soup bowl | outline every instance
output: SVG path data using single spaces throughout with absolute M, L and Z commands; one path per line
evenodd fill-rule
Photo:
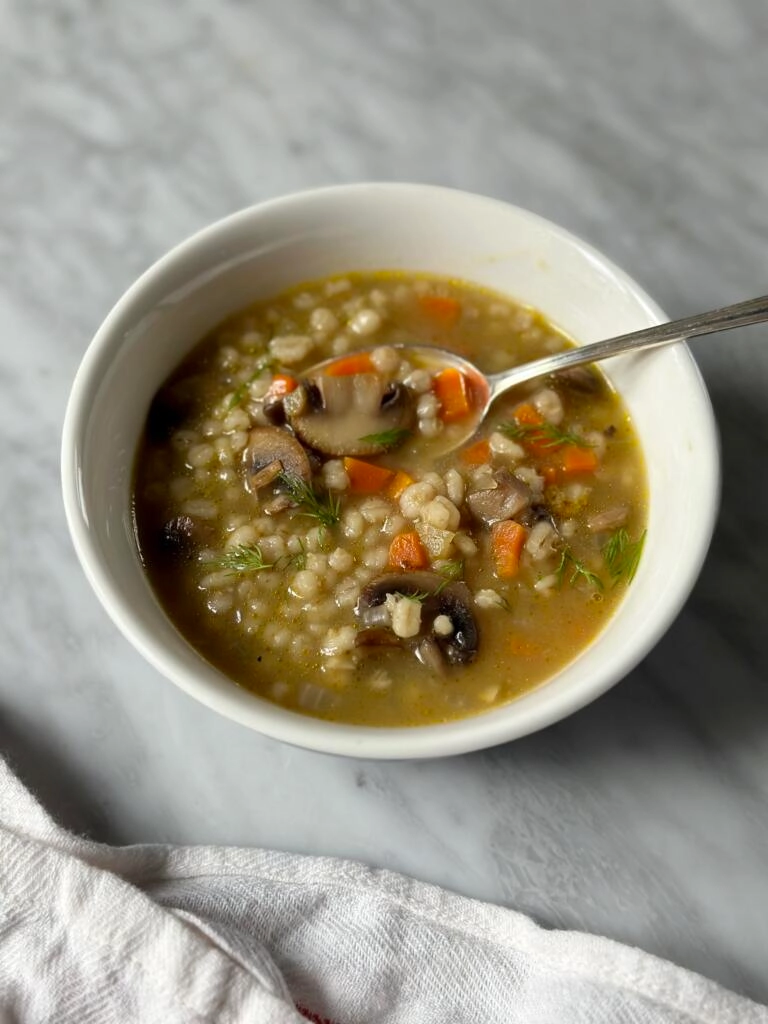
M 107 612 L 124 635 L 162 674 L 205 705 L 263 734 L 307 749 L 368 758 L 419 758 L 455 754 L 510 741 L 561 719 L 601 695 L 637 665 L 672 623 L 692 588 L 706 554 L 716 514 L 719 485 L 718 442 L 711 406 L 697 367 L 685 345 L 611 360 L 602 367 L 627 404 L 643 449 L 648 474 L 649 508 L 647 541 L 637 575 L 602 632 L 574 660 L 545 683 L 503 707 L 445 724 L 394 728 L 354 726 L 316 719 L 279 707 L 240 688 L 193 649 L 167 617 L 150 586 L 140 558 L 132 520 L 132 482 L 134 461 L 150 401 L 165 378 L 206 332 L 233 311 L 304 281 L 357 270 L 399 269 L 436 273 L 475 282 L 537 309 L 579 345 L 656 324 L 667 318 L 642 288 L 591 246 L 535 214 L 488 198 L 433 186 L 371 183 L 318 189 L 262 203 L 225 218 L 181 243 L 143 274 L 114 307 L 90 344 L 74 381 L 65 419 L 62 448 L 63 499 L 71 535 L 83 569 Z

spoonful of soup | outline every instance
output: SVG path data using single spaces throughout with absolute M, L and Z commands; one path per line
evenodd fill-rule
M 377 455 L 401 446 L 412 434 L 417 419 L 422 434 L 430 436 L 431 406 L 445 428 L 440 445 L 442 453 L 457 448 L 476 432 L 495 400 L 514 387 L 545 375 L 582 373 L 588 386 L 589 372 L 585 365 L 620 355 L 658 347 L 700 336 L 768 321 L 768 295 L 579 347 L 575 347 L 487 375 L 463 356 L 437 346 L 406 343 L 359 351 L 323 361 L 306 372 L 298 387 L 282 399 L 280 415 L 285 417 L 301 442 L 328 455 L 363 456 Z

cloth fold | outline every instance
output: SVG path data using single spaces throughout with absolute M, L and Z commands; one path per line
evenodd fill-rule
M 194 1022 L 288 1024 L 310 1017 L 345 1024 L 661 1024 L 768 1024 L 768 1010 L 692 973 L 630 947 L 586 934 L 541 929 L 523 914 L 471 900 L 390 872 L 340 860 L 296 856 L 253 849 L 147 845 L 114 848 L 75 837 L 55 824 L 4 763 L 0 764 L 0 1019 L 31 1024 L 106 1024 Z

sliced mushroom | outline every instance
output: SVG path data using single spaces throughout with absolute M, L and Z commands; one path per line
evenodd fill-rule
M 357 647 L 364 646 L 370 647 L 379 646 L 402 647 L 403 644 L 400 638 L 396 636 L 392 630 L 388 628 L 371 626 L 358 631 L 355 641 Z
M 393 445 L 374 439 L 398 430 L 408 430 L 414 421 L 415 409 L 411 392 L 399 382 L 388 382 L 377 374 L 364 373 L 345 376 L 321 376 L 304 382 L 282 401 L 287 419 L 297 436 L 308 446 L 330 456 L 366 456 L 381 454 Z
M 267 465 L 252 474 L 250 478 L 250 489 L 254 492 L 271 483 L 278 477 L 283 470 L 283 464 L 279 459 L 275 459 Z
M 590 532 L 595 533 L 615 529 L 622 526 L 626 523 L 629 513 L 629 508 L 625 505 L 619 505 L 594 514 L 587 519 L 587 526 Z
M 306 483 L 311 482 L 311 469 L 307 453 L 299 442 L 285 429 L 270 426 L 254 428 L 250 433 L 247 445 L 243 454 L 243 460 L 246 470 L 246 487 L 252 494 L 274 482 L 282 473 L 299 479 Z
M 414 654 L 419 661 L 428 668 L 437 674 L 441 674 L 444 668 L 444 664 L 441 650 L 438 641 L 432 636 L 425 636 L 419 640 L 414 650 Z
M 209 541 L 212 530 L 210 524 L 201 522 L 188 515 L 178 515 L 165 522 L 160 530 L 157 543 L 160 552 L 165 555 L 185 559 L 190 557 L 196 549 L 203 546 Z
M 286 422 L 286 416 L 283 403 L 284 395 L 278 395 L 265 398 L 262 405 L 262 411 L 265 419 L 271 424 L 277 426 L 283 426 Z
M 390 630 L 393 642 L 413 651 L 422 662 L 432 667 L 436 664 L 435 657 L 437 653 L 452 665 L 469 664 L 478 655 L 479 633 L 471 608 L 472 599 L 469 589 L 461 582 L 448 583 L 440 574 L 423 571 L 403 573 L 387 573 L 363 588 L 355 610 L 362 627 L 355 641 L 358 646 L 383 644 L 381 617 L 381 609 L 390 593 L 418 599 L 422 602 L 421 632 L 409 641 L 398 640 Z M 440 615 L 448 616 L 454 626 L 450 636 L 436 636 L 432 629 L 435 618 Z
M 557 530 L 557 524 L 551 510 L 545 502 L 535 502 L 529 507 L 517 516 L 517 520 L 525 527 L 530 528 L 539 522 L 544 521 L 550 522 L 553 527 Z
M 499 469 L 494 474 L 495 488 L 471 492 L 465 500 L 473 517 L 488 525 L 513 518 L 531 505 L 533 498 L 531 488 L 518 478 L 505 469 Z
M 579 366 L 553 373 L 554 381 L 564 384 L 573 390 L 586 394 L 596 394 L 602 390 L 602 381 L 596 372 L 585 366 Z

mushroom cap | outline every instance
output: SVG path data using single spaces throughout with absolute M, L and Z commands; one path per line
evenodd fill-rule
M 585 394 L 596 394 L 604 389 L 603 382 L 597 372 L 585 366 L 578 366 L 559 371 L 552 376 L 554 383 L 564 385 L 573 390 Z
M 501 469 L 494 472 L 495 487 L 471 492 L 465 500 L 473 517 L 488 525 L 513 518 L 531 505 L 533 496 L 530 487 L 507 470 Z
M 374 440 L 379 436 L 395 430 L 408 430 L 414 422 L 415 408 L 412 393 L 403 385 L 372 372 L 343 376 L 321 375 L 301 382 L 300 386 L 282 400 L 287 419 L 295 433 L 306 445 L 328 456 L 368 456 L 382 453 L 391 448 L 393 444 Z
M 417 653 L 424 650 L 422 643 L 428 636 L 431 648 L 433 640 L 447 661 L 452 664 L 468 664 L 477 656 L 479 645 L 479 632 L 471 607 L 472 597 L 467 585 L 460 582 L 447 583 L 444 577 L 428 571 L 415 571 L 404 573 L 387 573 L 372 581 L 361 592 L 355 611 L 364 628 L 358 635 L 358 645 L 365 645 L 370 641 L 366 635 L 369 629 L 376 631 L 371 634 L 371 642 L 381 645 L 381 613 L 378 609 L 385 603 L 387 595 L 396 593 L 408 597 L 418 597 L 422 602 L 422 630 L 410 645 Z M 433 636 L 429 631 L 437 615 L 448 615 L 454 626 L 454 632 L 449 637 Z M 419 658 L 431 665 L 431 659 Z
M 254 493 L 276 480 L 281 473 L 297 478 L 306 483 L 310 483 L 312 475 L 310 463 L 307 453 L 301 444 L 287 429 L 270 426 L 252 428 L 242 459 L 246 470 L 246 488 Z

